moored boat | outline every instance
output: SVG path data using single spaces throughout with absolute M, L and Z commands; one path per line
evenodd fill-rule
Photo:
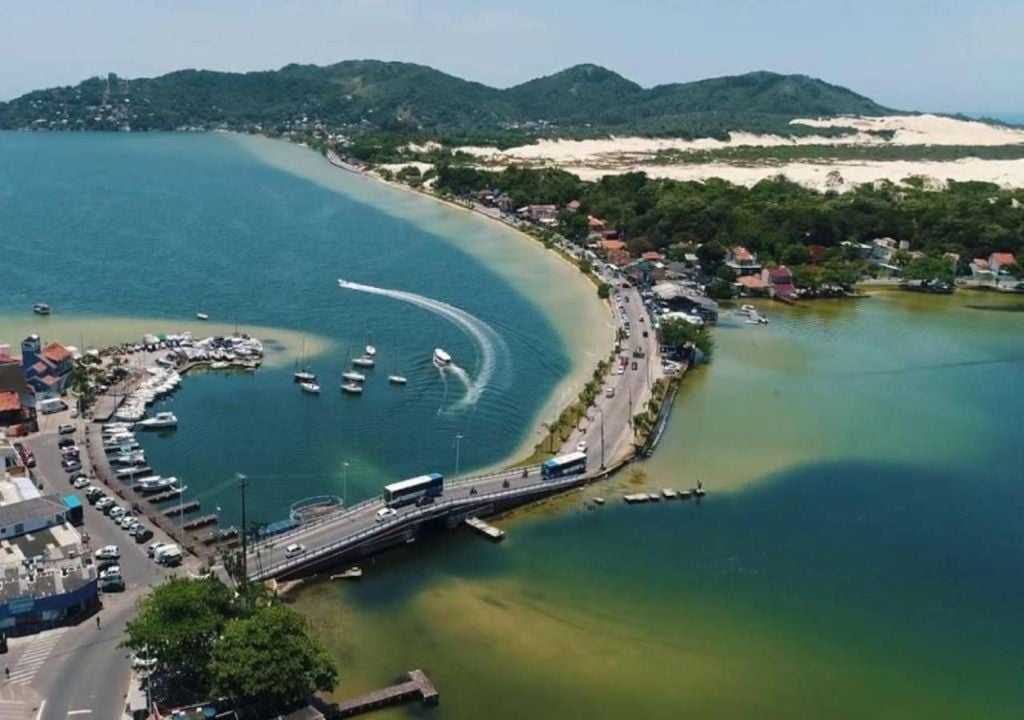
M 314 382 L 303 382 L 299 384 L 301 389 L 304 392 L 312 394 L 320 394 L 320 386 Z
M 355 383 L 360 383 L 365 382 L 366 378 L 364 374 L 358 372 L 352 371 L 343 371 L 342 374 L 342 378 L 347 381 Z
M 353 366 L 371 368 L 375 366 L 375 361 L 372 357 L 364 356 L 353 358 L 351 362 Z
M 210 317 L 205 313 L 203 313 L 199 312 L 201 313 L 196 313 L 196 318 L 199 320 L 203 321 L 207 321 Z
M 33 306 L 33 312 L 40 315 L 49 315 L 51 312 L 50 306 L 44 302 L 36 302 Z
M 388 377 L 389 384 L 398 385 L 406 385 L 408 381 L 406 377 L 397 374 L 393 374 Z
M 341 385 L 341 391 L 350 394 L 363 394 L 363 386 L 359 384 L 351 382 L 346 382 Z
M 306 370 L 294 372 L 293 375 L 294 383 L 315 383 L 317 378 L 315 374 Z
M 135 424 L 137 428 L 144 429 L 163 429 L 175 427 L 177 426 L 178 421 L 173 412 L 164 411 L 157 413 L 154 417 L 141 420 Z

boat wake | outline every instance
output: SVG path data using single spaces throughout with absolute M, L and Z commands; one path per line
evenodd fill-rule
M 480 358 L 479 371 L 476 377 L 472 378 L 466 370 L 453 362 L 449 367 L 450 373 L 466 386 L 466 394 L 455 406 L 456 410 L 475 404 L 492 381 L 498 364 L 498 355 L 508 356 L 508 350 L 502 337 L 487 323 L 459 308 L 443 302 L 414 293 L 362 284 L 339 279 L 340 288 L 392 298 L 424 309 L 446 319 L 468 334 L 477 346 Z

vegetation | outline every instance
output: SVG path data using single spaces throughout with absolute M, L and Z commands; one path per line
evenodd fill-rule
M 677 318 L 671 318 L 661 322 L 661 341 L 663 345 L 670 347 L 680 353 L 690 346 L 696 347 L 709 361 L 713 356 L 715 347 L 715 341 L 708 327 L 703 325 L 698 326 Z
M 683 137 L 725 137 L 733 129 L 793 135 L 850 133 L 850 129 L 818 129 L 788 124 L 793 117 L 853 114 L 883 114 L 889 110 L 852 91 L 804 76 L 759 72 L 645 89 L 607 69 L 592 65 L 580 65 L 506 89 L 492 88 L 416 64 L 367 60 L 320 66 L 291 64 L 275 71 L 240 73 L 184 70 L 153 78 L 125 79 L 113 74 L 71 86 L 34 91 L 0 106 L 0 128 L 170 130 L 184 128 L 222 128 L 269 133 L 298 133 L 323 129 L 349 137 L 353 156 L 375 161 L 394 156 L 398 146 L 430 139 L 446 144 L 469 143 L 520 144 L 541 136 L 582 137 L 624 132 Z
M 332 690 L 337 681 L 337 671 L 326 652 L 315 638 L 311 637 L 304 619 L 272 598 L 260 597 L 253 602 L 237 595 L 217 579 L 210 577 L 198 580 L 171 578 L 140 601 L 138 615 L 128 623 L 125 647 L 155 659 L 158 672 L 173 681 L 172 685 L 194 699 L 206 699 L 211 693 L 242 703 L 256 701 L 272 707 L 284 707 L 317 690 Z
M 993 184 L 977 182 L 950 182 L 944 191 L 929 190 L 921 180 L 909 178 L 906 186 L 889 183 L 862 185 L 846 193 L 818 192 L 779 177 L 745 188 L 715 178 L 703 183 L 650 178 L 641 172 L 605 177 L 596 182 L 585 182 L 569 173 L 553 169 L 508 168 L 500 172 L 488 172 L 471 168 L 439 166 L 436 187 L 454 195 L 470 194 L 485 188 L 509 194 L 515 206 L 550 203 L 562 205 L 576 198 L 582 204 L 578 214 L 599 216 L 620 233 L 633 255 L 656 249 L 678 259 L 684 252 L 696 252 L 707 274 L 715 276 L 725 260 L 727 248 L 741 244 L 758 254 L 761 265 L 800 264 L 853 263 L 860 259 L 857 248 L 842 243 L 869 243 L 876 238 L 886 236 L 908 241 L 912 248 L 936 259 L 948 252 L 960 254 L 962 267 L 971 259 L 1000 251 L 1019 253 L 1024 249 L 1024 190 L 1007 190 Z
M 952 161 L 970 158 L 989 160 L 1014 160 L 1024 158 L 1024 145 L 971 146 L 967 145 L 868 145 L 860 144 L 834 145 L 813 144 L 770 147 L 762 146 L 742 146 L 709 150 L 690 150 L 666 149 L 658 151 L 650 162 L 669 165 L 722 163 L 739 164 L 785 163 L 807 161 Z

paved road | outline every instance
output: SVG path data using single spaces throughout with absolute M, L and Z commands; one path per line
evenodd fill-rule
M 84 501 L 84 527 L 80 528 L 90 551 L 107 544 L 116 544 L 121 550 L 120 566 L 127 585 L 124 593 L 101 595 L 103 608 L 98 615 L 101 627 L 97 628 L 94 617 L 87 619 L 78 626 L 59 630 L 58 640 L 48 652 L 46 661 L 33 670 L 26 684 L 45 700 L 39 719 L 65 720 L 69 712 L 91 710 L 91 713 L 79 712 L 71 717 L 94 718 L 120 718 L 130 673 L 130 661 L 127 651 L 118 647 L 122 639 L 125 625 L 134 614 L 138 598 L 173 572 L 156 564 L 146 556 L 145 545 L 139 545 L 107 517 L 86 502 L 79 491 L 74 490 L 61 466 L 56 433 L 50 430 L 27 440 L 37 459 L 35 478 L 42 484 L 44 492 L 75 493 Z M 78 429 L 85 472 L 89 470 L 83 430 Z M 31 644 L 38 644 L 39 636 L 22 639 Z M 154 539 L 170 541 L 165 535 L 157 531 Z M 19 669 L 16 665 L 12 671 L 12 678 Z

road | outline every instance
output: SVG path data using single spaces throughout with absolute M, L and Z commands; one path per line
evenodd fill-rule
M 149 589 L 175 572 L 158 565 L 146 556 L 146 545 L 138 545 L 106 516 L 84 501 L 80 491 L 73 490 L 60 464 L 60 456 L 57 446 L 58 435 L 52 430 L 45 431 L 27 441 L 36 456 L 37 465 L 33 473 L 45 492 L 76 493 L 84 502 L 84 525 L 81 529 L 88 550 L 92 551 L 106 544 L 116 544 L 121 550 L 120 564 L 126 583 L 125 593 L 101 594 L 100 628 L 92 617 L 74 627 L 49 632 L 59 634 L 59 640 L 50 650 L 45 663 L 34 669 L 26 684 L 46 701 L 38 720 L 64 720 L 71 711 L 84 718 L 121 718 L 130 672 L 130 659 L 126 650 L 119 647 L 127 621 L 134 615 L 137 602 Z M 84 471 L 88 472 L 88 457 L 84 447 L 84 431 L 80 425 L 77 437 L 81 438 Z M 29 648 L 38 647 L 38 636 L 15 640 Z M 169 538 L 158 531 L 153 539 L 168 542 Z

